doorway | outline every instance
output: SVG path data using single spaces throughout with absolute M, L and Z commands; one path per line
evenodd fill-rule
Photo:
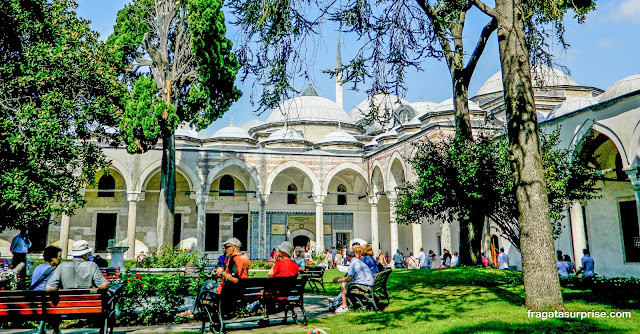
M 302 235 L 300 235 L 293 238 L 293 246 L 296 247 L 300 246 L 301 247 L 305 248 L 309 246 L 310 241 L 309 237 Z
M 95 252 L 107 252 L 108 243 L 109 239 L 115 239 L 117 219 L 117 213 L 98 213 L 96 221 L 96 228 L 95 233 L 96 237 L 95 244 Z

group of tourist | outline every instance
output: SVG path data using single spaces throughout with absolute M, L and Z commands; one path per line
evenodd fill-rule
M 571 260 L 570 256 L 566 254 L 563 255 L 562 251 L 560 250 L 557 251 L 557 260 L 556 264 L 558 275 L 562 278 L 566 278 L 577 275 L 582 273 L 587 277 L 594 277 L 594 263 L 593 258 L 590 257 L 590 253 L 588 249 L 583 249 L 583 256 L 581 260 L 582 265 L 577 271 L 574 264 Z

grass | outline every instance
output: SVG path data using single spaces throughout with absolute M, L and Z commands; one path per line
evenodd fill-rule
M 321 328 L 330 333 L 438 333 L 458 334 L 465 333 L 627 333 L 640 333 L 640 312 L 636 309 L 620 309 L 621 305 L 638 305 L 618 300 L 611 300 L 590 291 L 563 289 L 566 310 L 583 312 L 594 311 L 631 311 L 631 317 L 626 319 L 613 318 L 551 319 L 544 320 L 528 316 L 528 311 L 524 306 L 524 294 L 521 273 L 480 268 L 452 268 L 440 270 L 395 270 L 389 278 L 388 287 L 391 298 L 391 305 L 381 313 L 357 311 L 312 321 L 309 328 Z M 340 274 L 329 270 L 324 281 L 329 281 Z M 330 295 L 337 294 L 337 285 L 329 283 L 332 291 L 326 291 Z

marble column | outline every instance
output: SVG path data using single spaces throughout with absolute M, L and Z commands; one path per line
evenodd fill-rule
M 127 247 L 129 247 L 127 251 L 127 259 L 136 259 L 136 250 L 135 248 L 137 216 L 137 203 L 140 199 L 140 192 L 127 192 L 127 199 L 129 204 L 128 209 L 128 214 L 127 237 Z
M 437 250 L 442 254 L 442 250 L 445 248 L 449 250 L 451 250 L 451 227 L 449 222 L 445 222 L 441 223 L 441 250 Z
M 378 255 L 377 254 L 379 247 L 379 239 L 378 224 L 379 226 L 378 217 L 378 208 L 379 196 L 375 195 L 368 197 L 369 202 L 371 207 L 370 211 L 371 215 L 370 219 L 371 221 L 371 238 L 370 243 L 373 249 L 374 255 Z
M 65 259 L 67 256 L 69 237 L 70 227 L 70 218 L 67 214 L 63 213 L 61 218 L 60 239 L 60 247 L 62 250 L 62 259 Z
M 581 204 L 579 202 L 573 201 L 570 206 L 570 220 L 572 235 L 574 258 L 575 264 L 580 263 L 583 254 L 582 250 L 586 248 L 586 237 L 584 227 L 584 218 Z
M 267 246 L 267 220 L 266 205 L 269 198 L 269 194 L 257 194 L 259 209 L 259 224 L 258 222 L 259 230 L 259 240 L 258 244 L 259 252 L 259 258 L 268 259 L 269 256 Z
M 390 212 L 389 210 L 390 221 L 389 226 L 390 224 L 390 254 L 395 254 L 399 248 L 398 235 L 398 225 L 396 219 L 396 204 L 397 196 L 394 194 L 392 194 L 388 197 L 390 205 Z
M 208 192 L 201 191 L 196 193 L 197 217 L 196 234 L 197 244 L 196 246 L 199 253 L 203 254 L 205 250 L 206 227 L 206 223 L 207 205 L 209 198 Z
M 324 238 L 323 215 L 323 209 L 324 201 L 326 196 L 322 195 L 314 195 L 314 200 L 316 205 L 315 226 L 315 249 L 321 252 L 324 248 Z
M 418 255 L 422 246 L 422 224 L 418 222 L 415 222 L 411 224 L 412 230 L 413 250 L 414 256 Z

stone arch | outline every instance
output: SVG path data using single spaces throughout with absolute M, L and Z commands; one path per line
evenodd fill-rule
M 630 164 L 629 157 L 626 150 L 624 145 L 618 136 L 613 130 L 602 124 L 598 123 L 591 121 L 593 122 L 585 122 L 579 129 L 573 137 L 572 142 L 573 146 L 576 147 L 580 146 L 575 144 L 581 143 L 586 137 L 590 130 L 596 131 L 609 138 L 614 145 L 618 151 L 622 159 L 623 169 L 630 169 Z M 575 153 L 575 147 L 573 152 Z
M 382 172 L 384 169 L 380 160 L 375 160 L 371 166 L 372 173 L 371 171 L 369 183 L 371 189 L 374 190 L 374 185 L 377 186 L 377 187 L 376 191 L 385 191 L 385 176 L 383 172 Z M 376 170 L 378 171 L 378 175 L 377 177 L 381 180 L 375 180 Z
M 248 165 L 243 161 L 239 159 L 235 158 L 231 158 L 219 163 L 211 170 L 209 172 L 203 188 L 206 190 L 210 188 L 212 183 L 221 172 L 228 167 L 232 166 L 236 166 L 247 172 L 252 180 L 257 191 L 261 186 L 259 175 L 256 170 L 252 167 Z M 237 176 L 233 173 L 226 173 L 233 176 L 242 182 L 242 178 Z M 245 189 L 249 189 L 248 185 L 245 183 Z
M 404 164 L 404 160 L 397 151 L 393 155 L 388 166 L 386 181 L 386 187 L 387 191 L 395 191 L 395 187 L 399 185 L 398 182 L 403 181 L 401 180 L 406 180 L 406 169 Z M 399 166 L 399 168 L 395 166 Z
M 265 183 L 264 190 L 264 194 L 269 194 L 271 190 L 272 184 L 276 177 L 283 171 L 289 168 L 294 168 L 298 169 L 304 173 L 311 181 L 313 190 L 313 194 L 321 194 L 321 184 L 316 176 L 313 172 L 308 166 L 296 161 L 288 161 L 279 165 L 271 171 Z
M 366 184 L 367 178 L 367 174 L 365 170 L 361 167 L 353 163 L 349 162 L 344 162 L 332 168 L 329 172 L 325 177 L 322 184 L 321 193 L 323 195 L 327 195 L 329 186 L 331 181 L 339 172 L 347 170 L 352 170 L 362 177 Z
M 308 230 L 304 229 L 296 229 L 298 230 L 291 231 L 289 235 L 289 240 L 293 241 L 293 237 L 294 238 L 298 236 L 305 236 L 309 238 L 311 242 L 312 241 L 315 241 L 315 234 L 312 232 Z
M 632 155 L 630 158 L 630 164 L 632 168 L 638 168 L 640 164 L 640 121 L 635 126 L 633 133 L 630 140 L 630 152 Z
M 161 167 L 161 160 L 159 159 L 150 164 L 147 168 L 144 169 L 139 178 L 136 186 L 135 191 L 141 192 L 147 188 L 148 183 L 151 179 L 154 174 L 160 171 Z M 180 173 L 188 182 L 190 191 L 195 191 L 195 181 L 200 180 L 195 172 L 195 171 L 188 166 L 184 164 L 180 164 L 180 165 L 176 163 L 176 173 Z
M 133 181 L 131 175 L 132 173 L 129 172 L 123 164 L 116 160 L 112 160 L 111 162 L 110 160 L 111 166 L 107 167 L 108 168 L 113 169 L 118 172 L 125 182 L 125 186 L 128 193 L 134 190 L 134 186 Z M 124 172 L 127 171 L 126 173 Z

